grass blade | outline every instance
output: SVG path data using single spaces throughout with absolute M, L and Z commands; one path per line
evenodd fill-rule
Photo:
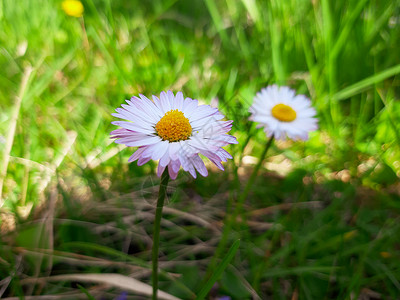
M 374 75 L 360 81 L 344 89 L 333 95 L 332 100 L 337 101 L 347 99 L 363 91 L 372 85 L 380 82 L 388 78 L 400 73 L 400 64 L 397 65 Z
M 81 285 L 79 284 L 77 285 L 80 290 L 87 296 L 89 300 L 95 300 L 95 298 Z
M 210 0 L 206 0 L 205 3 L 208 9 L 215 26 L 219 35 L 220 35 L 221 39 L 225 45 L 228 45 L 229 41 L 228 37 L 224 29 L 223 18 L 219 12 L 215 2 Z
M 199 300 L 204 299 L 213 286 L 215 282 L 219 279 L 225 269 L 233 258 L 237 251 L 240 245 L 240 240 L 238 240 L 234 242 L 234 243 L 231 247 L 219 266 L 197 295 L 196 299 Z
M 18 118 L 22 101 L 23 97 L 24 99 L 25 92 L 28 86 L 30 76 L 33 70 L 29 65 L 25 70 L 23 75 L 20 89 L 17 97 L 15 102 L 14 109 L 12 115 L 10 119 L 8 133 L 6 140 L 6 145 L 4 149 L 3 156 L 3 161 L 1 165 L 0 172 L 0 209 L 4 203 L 4 199 L 2 199 L 2 195 L 3 185 L 7 171 L 11 150 L 13 144 L 16 128 Z

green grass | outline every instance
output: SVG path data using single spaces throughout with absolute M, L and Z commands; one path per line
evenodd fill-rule
M 161 233 L 161 289 L 182 299 L 192 299 L 204 286 L 206 271 L 219 241 L 226 212 L 234 209 L 235 201 L 251 171 L 249 156 L 259 157 L 267 140 L 263 132 L 248 123 L 248 109 L 256 92 L 270 83 L 285 84 L 310 97 L 318 112 L 320 129 L 305 143 L 276 143 L 269 153 L 269 170 L 263 168 L 241 213 L 249 223 L 237 222 L 228 238 L 226 252 L 237 239 L 241 240 L 238 252 L 211 291 L 212 296 L 230 295 L 233 299 L 289 299 L 371 298 L 396 299 L 400 294 L 399 243 L 400 107 L 399 103 L 400 43 L 400 1 L 312 1 L 300 0 L 278 1 L 134 1 L 86 0 L 84 18 L 68 17 L 61 9 L 61 1 L 24 1 L 0 0 L 0 187 L 1 191 L 0 296 L 61 295 L 68 297 L 116 297 L 122 290 L 80 281 L 31 281 L 48 276 L 88 273 L 116 273 L 127 275 L 149 284 L 153 211 L 159 180 L 155 175 L 155 162 L 141 167 L 126 162 L 133 149 L 119 148 L 109 140 L 109 132 L 114 129 L 111 113 L 125 100 L 141 92 L 148 96 L 170 89 L 208 103 L 217 96 L 222 113 L 235 122 L 232 132 L 239 139 L 239 145 L 228 147 L 235 161 L 226 164 L 226 172 L 212 172 L 208 178 L 191 179 L 182 172 L 172 185 Z

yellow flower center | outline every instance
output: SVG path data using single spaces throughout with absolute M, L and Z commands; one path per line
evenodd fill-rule
M 163 140 L 167 140 L 170 142 L 174 142 L 187 139 L 191 136 L 192 128 L 189 122 L 188 118 L 186 118 L 182 112 L 175 109 L 176 110 L 171 110 L 166 113 L 160 120 L 155 127 L 157 133 Z
M 274 106 L 271 111 L 273 116 L 277 119 L 284 122 L 291 122 L 296 119 L 297 114 L 296 113 L 291 107 L 281 103 Z
M 77 0 L 66 0 L 62 2 L 62 8 L 67 15 L 75 17 L 80 17 L 83 15 L 84 9 L 84 8 L 81 2 Z

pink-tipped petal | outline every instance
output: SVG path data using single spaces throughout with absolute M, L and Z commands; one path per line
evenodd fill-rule
M 158 164 L 157 171 L 157 176 L 160 177 L 161 177 L 161 176 L 165 169 L 165 166 L 163 166 L 160 164 Z
M 179 169 L 178 170 L 178 171 L 175 172 L 172 167 L 170 168 L 169 166 L 168 171 L 171 179 L 174 180 L 177 178 L 178 173 Z

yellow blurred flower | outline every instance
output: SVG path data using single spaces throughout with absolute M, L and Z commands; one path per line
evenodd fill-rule
M 75 17 L 80 17 L 83 15 L 84 9 L 83 5 L 80 1 L 76 0 L 64 0 L 61 5 L 63 10 L 67 15 Z

